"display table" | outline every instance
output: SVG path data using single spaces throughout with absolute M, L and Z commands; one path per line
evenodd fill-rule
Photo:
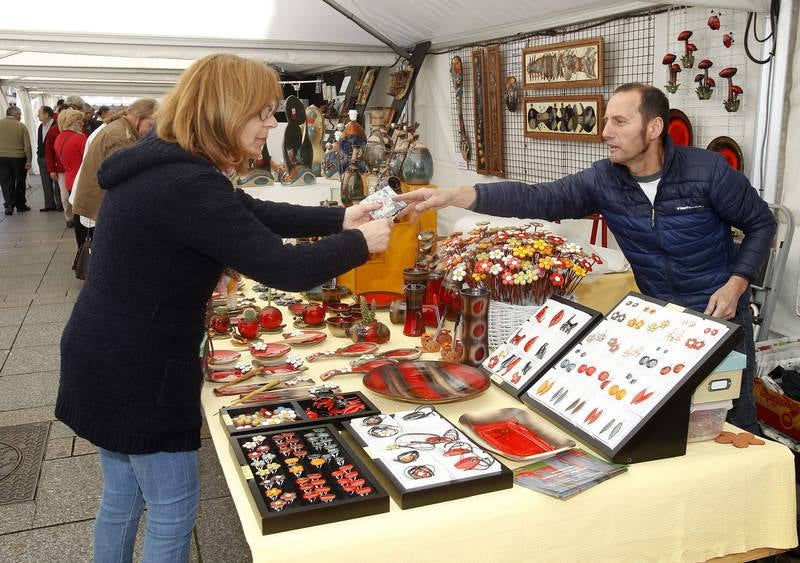
M 787 448 L 774 442 L 741 450 L 711 441 L 689 444 L 686 456 L 632 465 L 627 472 L 563 502 L 521 487 L 402 511 L 393 501 L 388 513 L 263 536 L 238 464 L 232 456 L 227 434 L 217 413 L 234 399 L 213 395 L 214 384 L 206 383 L 202 393 L 203 410 L 254 561 L 321 560 L 382 561 L 703 561 L 721 556 L 754 551 L 743 561 L 770 553 L 761 549 L 784 550 L 797 546 L 794 468 L 793 456 Z M 455 424 L 462 413 L 525 406 L 494 385 L 482 395 L 469 401 L 440 405 L 436 408 Z M 361 390 L 385 413 L 408 409 L 408 404 L 387 399 L 365 390 L 358 375 L 346 375 L 330 380 L 346 391 Z M 383 312 L 381 320 L 391 328 L 393 339 L 381 349 L 418 345 L 419 340 L 402 336 L 402 326 L 391 325 Z M 313 352 L 336 349 L 350 341 L 329 336 L 325 342 L 310 348 L 295 348 L 295 352 L 305 356 Z M 330 360 L 309 364 L 310 375 L 347 365 L 346 360 Z M 598 291 L 610 304 L 598 303 L 597 308 L 605 311 L 619 299 L 610 295 L 610 286 Z M 609 275 L 596 286 L 585 284 L 593 294 L 607 283 L 616 287 Z M 282 339 L 279 335 L 261 336 L 266 343 Z M 512 469 L 523 465 L 498 458 Z M 226 348 L 225 340 L 216 340 L 216 348 Z M 439 359 L 437 354 L 424 354 L 422 359 Z M 592 299 L 582 299 L 583 303 L 593 307 Z

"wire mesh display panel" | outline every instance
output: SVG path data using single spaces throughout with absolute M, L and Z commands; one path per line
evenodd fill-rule
M 500 42 L 501 64 L 504 76 L 515 76 L 522 85 L 522 49 L 600 36 L 604 39 L 605 53 L 604 58 L 605 72 L 604 85 L 598 87 L 562 88 L 527 90 L 520 88 L 519 109 L 515 112 L 504 111 L 503 128 L 506 178 L 532 182 L 551 181 L 585 168 L 595 161 L 608 157 L 606 144 L 599 142 L 584 142 L 531 138 L 524 137 L 524 97 L 536 96 L 599 94 L 607 101 L 614 89 L 623 83 L 632 82 L 653 83 L 652 68 L 655 26 L 653 16 L 647 14 L 621 17 L 610 20 L 561 28 L 556 36 L 534 36 Z M 467 166 L 471 170 L 475 171 L 474 138 L 474 107 L 471 47 L 451 51 L 448 56 L 460 55 L 464 65 L 464 85 L 463 114 L 469 139 L 473 150 L 473 157 Z M 451 85 L 450 91 L 453 132 L 456 146 L 459 140 L 455 95 Z
M 745 173 L 752 169 L 755 123 L 758 118 L 756 100 L 762 67 L 747 58 L 744 48 L 744 32 L 748 15 L 745 11 L 715 10 L 721 20 L 720 29 L 711 30 L 707 24 L 711 9 L 705 8 L 672 8 L 666 14 L 667 22 L 664 44 L 657 47 L 661 50 L 657 59 L 661 58 L 660 53 L 670 52 L 677 55 L 679 64 L 685 52 L 685 44 L 677 39 L 682 30 L 692 31 L 690 42 L 697 46 L 694 67 L 689 69 L 685 68 L 677 76 L 678 88 L 676 92 L 667 94 L 671 107 L 683 111 L 692 123 L 694 147 L 706 148 L 715 137 L 726 136 L 736 141 L 744 151 Z M 745 91 L 741 96 L 741 109 L 736 112 L 725 111 L 723 103 L 727 95 L 727 80 L 719 77 L 719 71 L 726 67 L 734 67 L 738 70 L 733 82 Z M 695 91 L 697 85 L 692 78 L 704 72 L 698 68 L 703 58 L 713 63 L 708 75 L 717 81 L 710 99 L 700 100 Z M 667 69 L 663 66 L 655 71 L 654 85 L 663 87 L 667 79 Z M 736 41 L 726 48 L 722 38 L 727 32 Z M 752 45 L 757 55 L 761 56 L 760 45 Z

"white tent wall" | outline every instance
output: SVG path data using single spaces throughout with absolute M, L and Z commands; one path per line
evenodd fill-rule
M 787 105 L 789 106 L 785 129 L 786 133 L 783 158 L 784 167 L 782 176 L 783 180 L 780 203 L 791 211 L 796 221 L 800 221 L 800 146 L 800 42 L 795 32 L 790 80 L 787 84 Z M 772 326 L 772 331 L 785 335 L 796 336 L 800 335 L 800 230 L 798 228 L 793 239 L 783 279 L 776 282 L 780 285 L 779 301 L 775 311 Z M 795 2 L 794 6 L 793 21 L 800 21 L 800 2 Z

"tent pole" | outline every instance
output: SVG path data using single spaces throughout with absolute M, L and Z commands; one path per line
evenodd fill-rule
M 370 26 L 351 12 L 342 7 L 339 3 L 334 0 L 324 0 L 322 1 L 353 22 L 365 31 L 389 47 L 399 56 L 405 58 L 409 58 L 410 54 L 408 50 L 404 49 L 393 42 L 389 38 Z

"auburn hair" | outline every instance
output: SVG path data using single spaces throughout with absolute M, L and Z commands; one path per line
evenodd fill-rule
M 221 169 L 245 167 L 249 159 L 253 157 L 241 144 L 239 134 L 242 127 L 268 105 L 277 106 L 284 95 L 277 72 L 265 63 L 229 54 L 212 54 L 197 60 L 182 73 L 176 85 L 158 106 L 155 114 L 156 136 L 167 142 L 177 143 L 186 151 L 206 159 Z

